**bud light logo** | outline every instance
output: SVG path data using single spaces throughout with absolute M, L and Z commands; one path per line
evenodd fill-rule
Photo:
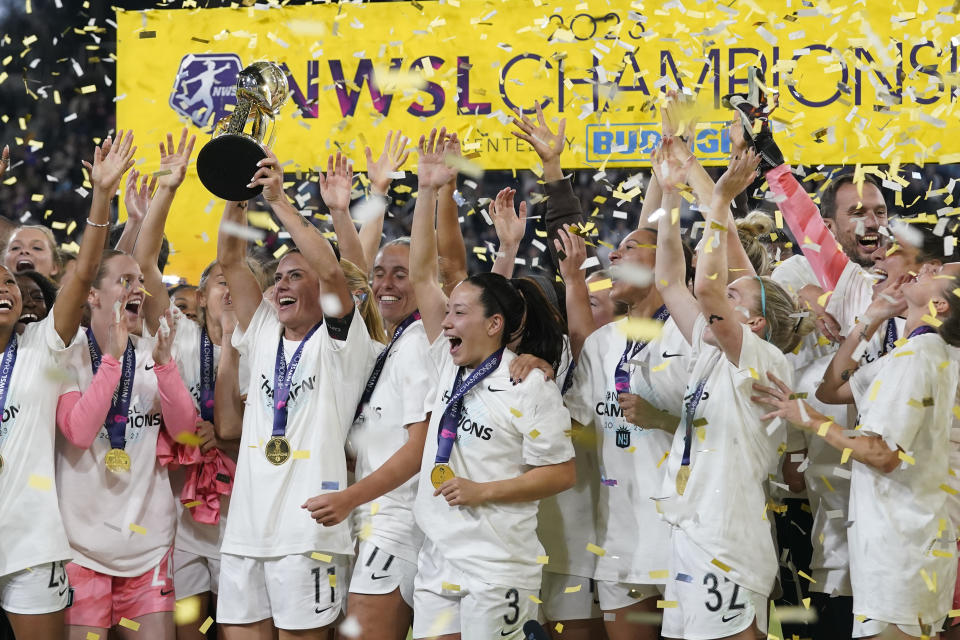
M 656 122 L 602 125 L 588 125 L 586 129 L 586 160 L 593 162 L 649 164 L 651 153 L 660 141 L 660 123 Z M 705 122 L 706 128 L 697 130 L 694 148 L 696 156 L 702 161 L 726 160 L 731 147 L 726 122 Z
M 169 101 L 171 108 L 182 116 L 190 119 L 195 127 L 208 128 L 208 132 L 212 132 L 214 124 L 227 115 L 227 105 L 235 103 L 236 84 L 238 75 L 242 68 L 240 58 L 235 54 L 191 54 L 184 57 L 181 61 Z

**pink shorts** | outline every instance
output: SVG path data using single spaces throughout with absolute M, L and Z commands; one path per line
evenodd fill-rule
M 66 566 L 72 593 L 72 601 L 66 610 L 66 624 L 102 628 L 106 629 L 117 625 L 122 618 L 133 619 L 148 614 L 160 612 L 173 612 L 175 605 L 175 598 L 171 559 L 172 548 L 155 568 L 139 576 L 127 577 L 110 576 L 81 566 L 71 562 Z

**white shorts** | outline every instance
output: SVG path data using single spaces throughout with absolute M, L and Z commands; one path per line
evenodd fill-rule
M 664 585 L 615 582 L 602 580 L 597 582 L 597 586 L 599 605 L 602 611 L 611 611 L 623 608 L 653 597 L 663 596 Z
M 411 607 L 413 606 L 414 579 L 417 573 L 417 566 L 413 563 L 384 551 L 371 542 L 361 541 L 349 585 L 349 593 L 372 595 L 382 595 L 391 593 L 398 588 L 405 603 Z
M 748 629 L 755 619 L 759 630 L 765 634 L 767 625 L 767 596 L 746 589 L 727 578 L 722 570 L 712 563 L 712 558 L 689 539 L 681 529 L 674 527 L 671 542 L 671 553 L 669 575 L 663 600 L 673 604 L 663 609 L 662 633 L 664 637 L 697 640 L 727 637 Z
M 590 578 L 548 572 L 544 571 L 542 576 L 541 595 L 543 613 L 546 619 L 551 622 L 558 622 L 572 620 L 582 620 L 599 618 L 601 614 L 596 581 Z
M 173 554 L 174 574 L 174 584 L 177 600 L 207 592 L 218 593 L 218 587 L 220 571 L 220 559 L 203 556 L 187 551 L 174 550 Z
M 860 620 L 861 616 L 854 616 L 853 632 L 851 637 L 856 638 L 869 637 L 882 634 L 893 624 L 873 619 Z M 930 637 L 936 634 L 943 629 L 946 621 L 946 616 L 938 622 L 932 625 L 927 629 L 921 629 L 920 625 L 894 625 L 904 634 L 914 637 Z
M 312 558 L 309 553 L 270 558 L 253 558 L 222 554 L 217 611 L 217 622 L 221 624 L 246 624 L 272 618 L 277 629 L 298 630 L 322 628 L 335 622 L 343 609 L 346 590 L 344 583 L 348 573 L 349 557 L 335 554 L 329 563 Z
M 433 636 L 460 633 L 462 640 L 490 640 L 496 638 L 507 640 L 524 640 L 523 625 L 530 620 L 537 620 L 539 608 L 534 599 L 538 591 L 513 587 L 493 585 L 468 577 L 445 561 L 436 548 L 429 541 L 425 541 L 418 558 L 418 571 L 415 582 L 413 638 L 429 638 Z
M 34 615 L 56 612 L 64 609 L 70 604 L 71 592 L 65 566 L 67 561 L 56 561 L 0 577 L 0 607 L 9 613 Z

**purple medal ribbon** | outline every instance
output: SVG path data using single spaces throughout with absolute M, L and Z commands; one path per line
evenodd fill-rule
M 205 328 L 201 328 L 200 337 L 200 375 L 199 408 L 201 419 L 213 423 L 214 413 L 213 409 L 214 405 L 215 380 L 214 369 L 214 346 Z
M 463 406 L 462 401 L 467 392 L 498 368 L 502 360 L 504 349 L 502 348 L 489 357 L 463 381 L 464 366 L 458 369 L 453 388 L 454 390 L 442 415 L 439 423 L 438 442 L 438 448 L 435 461 L 436 464 L 446 464 L 449 460 L 456 437 Z
M 128 412 L 132 395 L 132 389 L 136 366 L 136 356 L 132 341 L 128 338 L 127 345 L 124 351 L 121 378 L 118 388 L 114 393 L 112 402 L 105 424 L 112 448 L 125 450 L 125 435 Z M 88 327 L 86 331 L 93 373 L 96 374 L 101 364 L 101 351 L 92 330 Z
M 13 372 L 17 357 L 18 347 L 18 335 L 14 332 L 4 351 L 2 359 L 0 362 L 0 414 L 6 409 L 6 401 L 9 390 Z
M 645 340 L 639 341 L 627 340 L 626 346 L 622 356 L 617 365 L 614 374 L 615 390 L 619 393 L 630 393 L 630 374 L 625 365 L 628 361 L 632 359 L 650 343 Z M 670 315 L 665 305 L 663 305 L 657 311 L 652 318 L 662 323 L 666 321 Z
M 885 339 L 882 348 L 881 355 L 885 355 L 889 351 L 895 348 L 895 343 L 898 338 L 898 330 L 897 330 L 895 318 L 889 318 L 887 325 Z
M 684 420 L 685 427 L 684 440 L 684 448 L 681 466 L 689 466 L 692 443 L 692 430 L 694 419 L 694 415 L 703 395 L 707 378 L 700 380 L 694 392 L 685 403 Z
M 908 339 L 921 335 L 931 333 L 936 333 L 936 329 L 928 325 L 920 325 L 908 334 Z
M 319 322 L 309 330 L 293 354 L 288 367 L 284 353 L 283 338 L 281 334 L 278 346 L 275 366 L 274 389 L 274 416 L 272 436 L 282 438 L 285 434 L 288 416 L 287 404 L 294 374 L 302 354 L 303 349 L 310 338 L 323 324 Z
M 360 401 L 355 412 L 354 421 L 359 417 L 365 404 L 370 400 L 380 377 L 391 348 L 409 326 L 421 318 L 419 311 L 414 311 L 396 328 L 390 342 L 386 347 L 378 356 L 370 376 L 367 381 Z

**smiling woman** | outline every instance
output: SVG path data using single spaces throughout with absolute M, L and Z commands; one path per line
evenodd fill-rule
M 28 225 L 18 228 L 11 236 L 9 242 L 4 253 L 3 262 L 11 271 L 18 272 L 30 270 L 34 270 L 51 279 L 55 279 L 60 275 L 61 267 L 55 239 L 52 232 L 48 227 L 37 225 Z

